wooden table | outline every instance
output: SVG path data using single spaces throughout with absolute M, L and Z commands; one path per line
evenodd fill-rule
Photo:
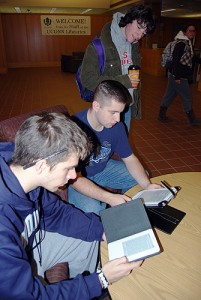
M 187 212 L 185 217 L 171 235 L 166 234 L 158 230 L 156 232 L 163 247 L 163 252 L 156 256 L 152 257 L 146 259 L 141 267 L 133 272 L 127 277 L 113 284 L 109 288 L 112 300 L 201 300 L 201 172 L 187 172 L 185 173 L 178 173 L 159 176 L 152 179 L 152 183 L 160 183 L 160 180 L 164 180 L 171 185 L 180 186 L 181 188 L 175 199 L 171 200 L 170 205 L 181 210 Z M 101 249 L 102 260 L 104 264 L 107 260 L 107 244 L 102 242 Z M 126 193 L 131 196 L 141 189 L 137 185 Z

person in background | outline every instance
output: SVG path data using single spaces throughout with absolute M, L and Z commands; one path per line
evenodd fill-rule
M 135 268 L 139 267 L 143 261 L 128 263 L 126 257 L 107 262 L 97 274 L 96 271 L 99 243 L 105 236 L 100 218 L 92 213 L 84 213 L 63 201 L 54 193 L 57 189 L 76 177 L 75 169 L 79 159 L 84 159 L 89 153 L 90 145 L 84 132 L 73 122 L 63 114 L 55 113 L 46 113 L 42 115 L 36 115 L 29 118 L 22 124 L 16 135 L 15 143 L 0 143 L 0 273 L 0 300 L 32 300 L 46 300 L 51 299 L 64 300 L 73 299 L 88 300 L 101 295 L 103 290 L 107 288 L 108 284 L 114 282 L 127 275 Z M 61 262 L 68 262 L 70 279 L 48 285 L 45 281 L 45 273 L 49 268 Z
M 100 74 L 100 70 L 97 53 L 93 45 L 90 43 L 86 49 L 82 64 L 81 73 L 81 81 L 83 85 L 89 89 L 94 91 L 97 86 L 101 81 L 109 79 L 118 81 L 124 85 L 129 91 L 132 97 L 132 101 L 124 116 L 124 121 L 129 132 L 130 127 L 131 115 L 135 119 L 141 119 L 140 87 L 139 83 L 137 89 L 133 89 L 132 86 L 139 79 L 132 78 L 132 75 L 128 75 L 128 67 L 131 65 L 141 66 L 140 48 L 139 41 L 146 35 L 153 32 L 155 28 L 155 22 L 150 8 L 142 5 L 134 5 L 125 15 L 119 12 L 118 12 L 113 15 L 113 19 L 111 23 L 107 23 L 103 28 L 101 32 L 100 39 L 103 45 L 105 53 L 105 67 L 102 75 Z
M 121 113 L 124 111 L 126 105 L 130 105 L 131 97 L 127 89 L 120 82 L 112 80 L 105 80 L 100 83 L 95 90 L 94 95 L 94 99 L 90 108 L 82 111 L 73 116 L 73 120 L 84 130 L 93 142 L 93 149 L 87 163 L 85 161 L 80 167 L 80 174 L 70 185 L 68 191 L 68 201 L 80 209 L 86 212 L 93 212 L 97 214 L 102 210 L 105 209 L 107 204 L 111 206 L 123 203 L 131 199 L 123 194 L 113 194 L 105 190 L 104 187 L 109 187 L 115 189 L 120 189 L 124 193 L 138 183 L 144 189 L 153 189 L 160 188 L 160 185 L 151 183 L 142 165 L 132 150 L 129 143 L 128 138 L 124 124 L 120 120 Z M 111 158 L 113 153 L 117 153 L 122 160 L 115 160 Z
M 174 39 L 177 41 L 173 51 L 173 67 L 168 72 L 168 82 L 166 90 L 163 98 L 161 103 L 158 118 L 159 121 L 168 123 L 172 120 L 166 115 L 167 110 L 177 95 L 179 95 L 182 103 L 183 109 L 187 116 L 188 120 L 191 125 L 196 125 L 201 124 L 201 120 L 196 119 L 192 107 L 192 95 L 190 90 L 189 81 L 192 77 L 193 69 L 193 64 L 196 62 L 201 64 L 201 58 L 196 57 L 193 50 L 192 41 L 195 37 L 196 33 L 195 25 L 188 25 L 183 28 L 183 30 L 178 32 Z

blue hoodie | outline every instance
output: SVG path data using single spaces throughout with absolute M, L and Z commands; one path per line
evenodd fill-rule
M 88 300 L 101 295 L 101 287 L 96 272 L 87 276 L 78 275 L 72 280 L 68 280 L 49 285 L 43 285 L 39 279 L 33 276 L 30 261 L 30 250 L 32 246 L 34 235 L 39 228 L 51 232 L 57 232 L 67 236 L 81 239 L 87 241 L 101 240 L 103 232 L 103 228 L 99 218 L 90 212 L 85 214 L 68 204 L 63 203 L 56 195 L 40 187 L 32 191 L 27 196 L 24 192 L 18 180 L 10 169 L 7 163 L 10 159 L 14 149 L 14 143 L 0 143 L 0 300 L 9 300 L 13 299 L 17 300 L 44 299 L 59 300 L 63 299 L 67 300 L 71 299 L 84 300 Z M 37 224 L 35 216 L 40 212 L 41 206 L 43 211 L 43 221 Z M 32 228 L 27 230 L 25 219 L 27 216 L 32 217 Z

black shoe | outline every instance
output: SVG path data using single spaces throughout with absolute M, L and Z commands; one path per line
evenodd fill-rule
M 158 120 L 164 123 L 168 123 L 172 121 L 169 117 L 166 116 L 167 108 L 168 107 L 161 106 L 160 109 L 158 117 Z
M 194 126 L 201 125 L 201 119 L 194 119 L 194 120 L 189 122 L 190 124 Z
M 172 118 L 171 120 L 170 118 L 166 116 L 164 117 L 158 116 L 158 120 L 163 123 L 168 123 L 172 122 Z
M 193 111 L 191 110 L 187 112 L 186 112 L 188 119 L 189 123 L 194 126 L 199 125 L 201 125 L 201 119 L 196 119 Z

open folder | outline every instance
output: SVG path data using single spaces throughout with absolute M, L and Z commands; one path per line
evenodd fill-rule
M 160 253 L 160 248 L 146 212 L 146 211 L 141 199 L 140 198 L 132 201 L 109 208 L 102 211 L 100 213 L 101 218 L 106 236 L 108 244 L 108 248 L 109 260 L 111 260 L 125 256 L 128 258 L 128 261 L 135 261 L 143 259 L 147 257 L 155 255 Z

